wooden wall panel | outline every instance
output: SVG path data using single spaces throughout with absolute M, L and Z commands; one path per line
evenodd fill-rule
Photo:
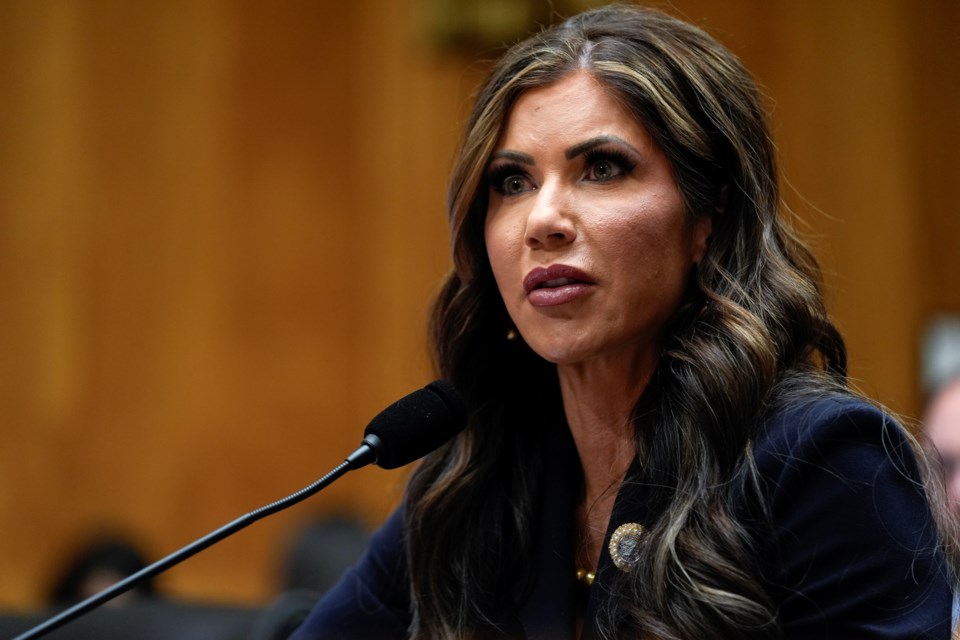
M 862 390 L 900 412 L 912 412 L 916 405 L 915 333 L 918 321 L 919 240 L 912 203 L 916 195 L 914 150 L 909 137 L 911 88 L 909 68 L 911 50 L 904 3 L 883 2 L 866 11 L 854 2 L 793 4 L 780 14 L 780 32 L 785 41 L 782 64 L 771 88 L 778 104 L 777 121 L 786 174 L 796 192 L 788 195 L 811 226 L 827 280 L 829 304 L 847 340 L 851 378 Z
M 912 6 L 914 18 L 908 21 L 912 39 L 917 45 L 913 53 L 911 70 L 914 87 L 911 97 L 908 131 L 917 148 L 917 200 L 912 208 L 921 220 L 923 278 L 919 284 L 924 293 L 924 317 L 939 313 L 960 314 L 960 208 L 956 196 L 960 165 L 958 154 L 960 142 L 960 49 L 956 45 L 954 33 L 960 25 L 960 3 L 950 0 L 927 0 Z
M 484 68 L 472 56 L 436 49 L 424 33 L 429 2 L 374 0 L 334 5 L 304 0 L 274 3 L 219 0 L 134 3 L 117 0 L 0 0 L 0 408 L 5 445 L 0 452 L 0 607 L 38 605 L 46 581 L 72 543 L 96 527 L 110 525 L 132 533 L 156 555 L 166 553 L 250 510 L 307 484 L 340 461 L 373 413 L 430 378 L 424 328 L 428 303 L 449 263 L 443 205 L 451 158 L 468 99 Z M 927 313 L 960 305 L 953 279 L 960 257 L 953 187 L 960 101 L 952 36 L 958 21 L 956 2 L 862 2 L 673 1 L 672 9 L 707 27 L 742 56 L 770 93 L 776 133 L 796 208 L 807 223 L 826 267 L 835 313 L 849 340 L 854 374 L 868 392 L 906 413 L 918 413 L 916 340 Z M 372 526 L 394 505 L 405 475 L 373 469 L 350 477 L 293 511 L 260 523 L 170 573 L 164 585 L 175 594 L 206 599 L 257 602 L 270 598 L 279 550 L 292 528 L 313 513 L 354 510 Z
M 2 200 L 2 397 L 7 441 L 0 470 L 0 520 L 3 532 L 0 604 L 37 604 L 46 579 L 76 538 L 105 525 L 132 533 L 155 554 L 165 553 L 244 513 L 304 486 L 334 466 L 357 444 L 364 423 L 386 403 L 430 379 L 423 347 L 422 311 L 447 263 L 441 197 L 457 116 L 449 84 L 428 54 L 412 52 L 411 31 L 381 42 L 398 24 L 344 5 L 334 10 L 306 0 L 282 4 L 223 2 L 144 3 L 98 2 L 4 3 L 0 9 L 3 47 Z M 373 525 L 395 501 L 403 476 L 374 473 L 313 500 L 311 506 L 257 525 L 168 575 L 166 588 L 188 596 L 254 601 L 269 597 L 280 544 L 294 523 L 317 511 L 355 511 Z M 435 103 L 436 134 L 423 136 L 400 124 L 422 98 Z M 422 158 L 434 158 L 433 175 L 414 186 L 404 169 Z M 420 94 L 410 95 L 406 78 L 419 74 Z

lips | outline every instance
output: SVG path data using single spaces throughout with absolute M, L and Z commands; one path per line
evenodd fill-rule
M 529 301 L 535 306 L 550 306 L 567 303 L 586 294 L 595 283 L 587 274 L 577 268 L 566 265 L 552 265 L 545 268 L 539 267 L 530 271 L 524 279 L 523 285 Z

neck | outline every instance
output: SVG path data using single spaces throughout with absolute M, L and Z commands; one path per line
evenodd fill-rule
M 633 362 L 598 361 L 584 364 L 558 366 L 558 374 L 566 418 L 575 443 L 584 473 L 584 498 L 577 513 L 581 532 L 580 561 L 595 567 L 617 493 L 627 470 L 636 454 L 632 419 L 632 411 L 652 372 L 652 366 L 640 366 Z
M 632 412 L 650 377 L 652 366 L 642 366 L 632 362 L 623 363 L 606 361 L 558 366 L 558 375 L 566 419 L 574 439 L 585 475 L 586 498 L 596 497 L 605 492 L 612 482 L 621 480 L 635 454 L 634 433 Z

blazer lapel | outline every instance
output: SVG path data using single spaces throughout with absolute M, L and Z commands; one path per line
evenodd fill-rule
M 519 599 L 518 617 L 529 640 L 560 640 L 573 639 L 575 634 L 575 593 L 576 587 L 574 553 L 574 511 L 579 480 L 579 460 L 571 437 L 565 425 L 552 430 L 545 448 L 544 472 L 541 503 L 535 540 L 532 585 L 530 590 Z

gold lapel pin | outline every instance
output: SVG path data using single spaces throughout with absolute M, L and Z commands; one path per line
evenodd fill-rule
M 625 571 L 630 570 L 640 559 L 640 544 L 644 529 L 642 525 L 635 523 L 625 523 L 617 528 L 611 537 L 608 549 L 613 562 L 618 569 Z

